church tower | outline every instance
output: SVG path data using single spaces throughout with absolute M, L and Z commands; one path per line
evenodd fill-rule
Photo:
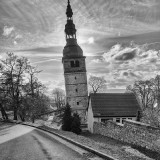
M 88 103 L 88 97 L 87 78 L 86 71 L 85 56 L 83 56 L 83 52 L 81 48 L 77 43 L 76 34 L 76 30 L 75 26 L 73 22 L 73 13 L 71 8 L 70 1 L 68 0 L 67 10 L 66 11 L 67 19 L 67 23 L 65 26 L 66 41 L 66 45 L 63 50 L 63 56 L 62 60 L 64 71 L 65 84 L 66 94 L 66 100 L 69 104 L 70 105 L 73 112 L 77 112 L 81 118 L 81 122 L 82 124 L 86 123 L 86 111 Z

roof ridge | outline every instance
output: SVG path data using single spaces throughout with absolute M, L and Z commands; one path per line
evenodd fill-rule
M 107 94 L 115 95 L 113 94 L 118 95 L 134 95 L 134 93 L 90 93 L 90 95 L 109 95 Z

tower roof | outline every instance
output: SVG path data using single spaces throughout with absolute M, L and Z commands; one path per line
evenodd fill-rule
M 77 43 L 76 35 L 76 31 L 75 24 L 73 22 L 73 17 L 72 19 L 73 14 L 72 9 L 70 3 L 70 1 L 68 0 L 67 11 L 66 9 L 67 20 L 67 24 L 65 25 L 66 41 L 67 42 L 65 48 L 64 46 L 63 55 L 64 58 L 83 57 L 83 52 L 81 48 Z
M 67 43 L 63 50 L 63 57 L 66 58 L 78 58 L 83 57 L 83 51 L 79 45 L 77 44 L 77 40 L 72 39 L 68 39 L 67 42 Z

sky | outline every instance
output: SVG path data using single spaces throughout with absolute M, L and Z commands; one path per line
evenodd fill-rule
M 73 20 L 77 30 L 77 40 L 83 51 L 84 56 L 86 56 L 87 78 L 91 75 L 100 76 L 104 76 L 107 82 L 107 90 L 113 89 L 117 90 L 121 90 L 125 89 L 127 85 L 133 84 L 137 80 L 149 79 L 159 74 L 160 62 L 160 0 L 70 0 L 73 12 Z M 27 57 L 31 62 L 31 64 L 37 66 L 40 70 L 44 70 L 39 74 L 39 79 L 47 86 L 50 91 L 57 87 L 64 88 L 64 77 L 62 61 L 62 55 L 63 49 L 66 43 L 65 38 L 64 29 L 66 22 L 66 13 L 67 0 L 0 0 L 0 58 L 2 58 L 6 52 L 13 52 L 17 55 Z

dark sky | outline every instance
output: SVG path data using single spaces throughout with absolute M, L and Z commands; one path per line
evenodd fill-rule
M 74 15 L 73 17 L 77 30 L 77 39 L 79 44 L 83 50 L 86 57 L 88 78 L 91 74 L 99 76 L 104 76 L 108 84 L 108 89 L 112 88 L 116 89 L 125 88 L 128 84 L 132 84 L 136 80 L 145 79 L 153 77 L 157 74 L 159 74 L 160 62 L 160 9 L 160 0 L 71 0 L 71 4 Z M 65 42 L 64 27 L 66 23 L 66 13 L 67 0 L 0 0 L 0 49 L 1 53 L 0 58 L 4 58 L 4 52 L 11 51 L 20 56 L 25 56 L 29 58 L 33 65 L 36 65 L 44 71 L 39 75 L 40 80 L 48 86 L 49 88 L 60 87 L 64 88 L 63 68 L 61 63 L 62 53 Z

